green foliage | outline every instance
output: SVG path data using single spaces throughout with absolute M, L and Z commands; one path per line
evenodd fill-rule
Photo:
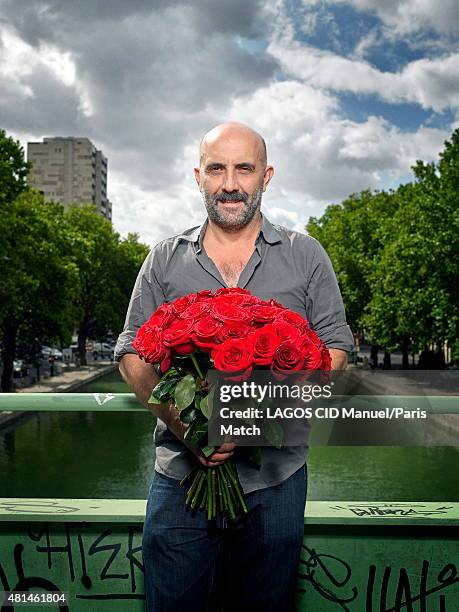
M 26 179 L 31 166 L 25 161 L 23 149 L 19 142 L 7 136 L 5 131 L 0 128 L 0 206 L 11 204 L 26 188 Z
M 76 280 L 76 268 L 66 254 L 62 237 L 64 215 L 62 206 L 46 202 L 38 192 L 26 190 L 18 198 L 3 209 L 0 218 L 0 258 L 2 262 L 2 281 L 0 285 L 0 332 L 4 370 L 1 389 L 6 390 L 10 387 L 11 366 L 18 345 L 31 347 L 35 338 L 58 340 L 70 337 L 73 331 L 72 304 L 72 287 Z
M 77 323 L 79 349 L 81 362 L 84 363 L 85 353 L 84 349 L 86 338 L 91 337 L 100 338 L 105 336 L 109 330 L 121 331 L 132 289 L 139 268 L 148 251 L 147 247 L 139 243 L 137 234 L 131 234 L 124 240 L 114 231 L 110 222 L 97 214 L 94 205 L 71 205 L 66 213 L 66 240 L 71 258 L 78 272 L 78 278 L 74 288 L 74 317 Z
M 307 228 L 308 233 L 317 239 L 324 247 L 333 263 L 345 303 L 348 322 L 353 329 L 361 328 L 364 308 L 372 296 L 370 276 L 379 253 L 382 247 L 378 230 L 383 219 L 388 218 L 393 214 L 397 204 L 392 193 L 363 191 L 359 194 L 353 194 L 340 205 L 330 205 L 320 219 L 310 218 Z
M 196 390 L 196 386 L 194 377 L 190 373 L 180 380 L 175 389 L 174 396 L 175 405 L 178 410 L 181 411 L 190 405 L 193 401 L 195 397 Z
M 453 347 L 457 343 L 459 320 L 458 314 L 459 298 L 459 257 L 459 130 L 446 142 L 437 164 L 418 161 L 413 168 L 415 181 L 388 193 L 364 191 L 347 199 L 340 205 L 330 205 L 320 219 L 311 218 L 307 226 L 308 232 L 322 243 L 332 260 L 341 288 L 349 322 L 353 329 L 364 328 L 370 340 L 391 350 L 402 347 L 406 350 L 409 344 L 413 349 L 421 349 L 433 342 L 440 346 L 446 339 Z
M 152 391 L 149 403 L 160 404 L 168 401 L 168 400 L 173 398 L 175 388 L 180 380 L 182 375 L 174 368 L 169 370 L 161 379 Z
M 42 195 L 32 190 L 27 190 L 0 215 L 0 250 L 2 261 L 2 282 L 0 286 L 0 321 L 9 318 L 16 321 L 21 331 L 25 333 L 30 327 L 31 335 L 40 335 L 46 328 L 48 338 L 57 339 L 67 331 L 72 322 L 69 309 L 72 301 L 71 286 L 76 280 L 76 269 L 66 254 L 61 234 L 64 216 L 62 205 L 45 202 Z
M 454 226 L 454 216 L 446 203 L 435 202 L 426 196 L 424 185 L 416 183 L 401 187 L 394 196 L 399 200 L 399 206 L 394 216 L 380 225 L 379 234 L 383 246 L 369 278 L 372 285 L 372 298 L 367 306 L 363 321 L 371 336 L 377 338 L 378 343 L 390 350 L 409 344 L 418 351 L 431 343 L 441 344 L 446 340 L 453 341 L 457 336 L 457 309 L 458 303 L 455 279 L 458 273 L 457 266 L 457 230 Z

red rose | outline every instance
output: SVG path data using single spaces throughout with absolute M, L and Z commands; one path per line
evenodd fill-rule
M 305 333 L 309 327 L 308 323 L 304 317 L 297 313 L 291 310 L 286 309 L 279 313 L 279 319 L 285 321 L 294 326 L 300 329 L 301 333 Z
M 239 287 L 228 287 L 224 288 L 219 288 L 219 289 L 215 291 L 215 297 L 224 296 L 247 295 L 251 295 L 249 291 Z
M 257 365 L 267 365 L 271 364 L 274 353 L 282 340 L 278 334 L 274 325 L 273 324 L 269 324 L 255 331 L 251 336 L 254 344 L 254 363 Z
M 234 288 L 221 288 L 215 292 L 215 298 L 214 303 L 216 303 L 221 300 L 222 300 L 233 305 L 244 306 L 252 304 L 254 299 L 259 300 L 248 291 L 238 287 Z
M 312 343 L 308 343 L 308 345 L 303 349 L 304 361 L 304 366 L 303 366 L 305 370 L 317 370 L 321 369 L 322 363 L 322 354 L 321 349 Z
M 264 304 L 259 305 L 255 305 L 250 308 L 252 319 L 254 323 L 271 323 L 277 316 L 280 310 L 275 307 L 269 306 Z
M 185 319 L 189 319 L 195 321 L 205 316 L 209 313 L 209 301 L 199 301 L 192 304 L 182 312 L 181 318 Z
M 211 316 L 207 316 L 193 323 L 194 339 L 195 344 L 202 350 L 206 352 L 215 347 L 220 341 L 220 332 L 223 326 L 222 323 Z
M 331 358 L 328 350 L 325 344 L 324 344 L 319 340 L 318 345 L 310 339 L 309 334 L 300 336 L 298 345 L 304 356 L 304 363 L 303 368 L 306 370 L 329 370 L 331 365 Z
M 220 298 L 222 299 L 213 300 L 211 308 L 213 313 L 216 318 L 224 323 L 236 321 L 236 322 L 247 321 L 250 317 L 250 311 L 239 306 L 233 305 L 231 300 L 227 298 Z
M 214 360 L 214 365 L 216 369 L 224 373 L 230 378 L 235 381 L 247 380 L 252 371 L 253 361 L 253 347 L 249 336 L 248 338 L 243 338 L 229 339 L 222 343 L 212 350 L 212 356 Z
M 220 336 L 221 340 L 223 341 L 229 338 L 237 338 L 246 337 L 249 333 L 253 331 L 249 324 L 244 321 L 228 321 L 223 324 L 221 329 Z
M 151 317 L 147 320 L 146 324 L 149 328 L 153 329 L 158 327 L 164 329 L 173 322 L 176 318 L 171 306 L 171 304 L 165 303 L 159 307 Z
M 175 314 L 179 315 L 185 310 L 192 304 L 196 301 L 196 294 L 190 294 L 182 297 L 178 298 L 173 302 L 171 304 L 172 309 Z
M 268 303 L 260 298 L 256 296 L 252 295 L 248 296 L 244 304 L 245 307 L 250 306 L 258 305 L 262 305 L 266 306 Z
M 324 370 L 331 370 L 331 365 L 332 361 L 330 352 L 325 344 L 322 344 L 321 350 L 322 356 L 322 360 L 321 369 Z
M 136 337 L 133 342 L 133 347 L 142 359 L 148 363 L 156 364 L 160 364 L 163 373 L 168 370 L 171 364 L 171 353 L 169 348 L 164 345 L 163 340 L 163 334 L 159 327 L 157 327 L 152 329 L 145 324 L 138 330 Z
M 296 344 L 288 340 L 284 340 L 277 348 L 274 354 L 271 369 L 274 376 L 279 379 L 285 378 L 289 372 L 300 370 L 303 368 L 304 358 L 304 354 Z
M 303 332 L 302 330 L 302 334 L 308 338 L 310 342 L 311 342 L 317 346 L 319 346 L 318 347 L 322 345 L 322 342 L 315 332 L 307 324 L 307 326 Z
M 203 290 L 201 291 L 196 293 L 196 299 L 199 301 L 214 297 L 211 290 Z
M 267 302 L 268 305 L 271 306 L 284 310 L 286 310 L 286 308 L 280 303 L 274 299 L 269 299 Z
M 192 321 L 188 319 L 183 319 L 175 322 L 164 332 L 164 341 L 165 345 L 173 349 L 177 354 L 182 355 L 192 353 L 194 349 L 194 345 L 191 337 Z
M 300 335 L 300 330 L 293 325 L 283 320 L 276 319 L 272 324 L 279 337 L 284 340 L 288 340 L 295 341 Z

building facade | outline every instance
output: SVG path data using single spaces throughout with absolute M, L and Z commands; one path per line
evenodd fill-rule
M 96 149 L 92 142 L 88 138 L 80 137 L 55 137 L 44 138 L 42 142 L 29 142 L 27 146 L 27 158 L 32 164 L 30 175 L 30 184 L 42 192 L 47 200 L 59 202 L 65 206 L 72 203 L 88 203 L 95 204 L 98 212 L 111 221 L 112 217 L 112 205 L 107 196 L 107 159 L 100 150 Z

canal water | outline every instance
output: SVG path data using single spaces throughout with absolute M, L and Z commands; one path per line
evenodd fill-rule
M 154 460 L 154 447 L 153 443 L 154 417 L 147 412 L 105 413 L 87 412 L 36 413 L 0 430 L 0 497 L 114 498 L 142 499 L 146 497 L 153 472 Z M 458 450 L 451 447 L 310 447 L 308 463 L 309 482 L 308 500 L 429 501 L 459 501 L 457 481 Z M 130 392 L 117 372 L 113 372 L 79 389 L 79 392 Z

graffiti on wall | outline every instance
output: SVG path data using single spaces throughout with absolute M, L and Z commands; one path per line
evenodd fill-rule
M 459 599 L 457 566 L 454 558 L 454 539 L 450 546 L 437 540 L 425 543 L 402 539 L 397 546 L 392 542 L 390 550 L 394 561 L 388 562 L 388 544 L 382 539 L 345 537 L 342 533 L 335 538 L 306 536 L 302 548 L 297 587 L 301 600 L 300 608 L 350 612 L 455 612 Z M 107 610 L 115 609 L 114 604 L 119 604 L 123 610 L 140 610 L 144 599 L 144 571 L 141 548 L 141 525 L 113 525 L 80 522 L 58 523 L 36 523 L 20 532 L 5 532 L 0 541 L 0 591 L 21 591 L 70 592 L 70 602 L 80 601 L 81 610 L 92 601 L 94 606 L 106 601 Z M 58 505 L 55 509 L 58 514 L 72 511 L 70 504 L 67 508 Z M 58 609 L 67 612 L 69 608 L 66 604 L 59 604 Z M 11 612 L 11 608 L 0 607 L 0 612 Z
M 7 564 L 0 554 L 0 591 L 27 591 L 38 588 L 51 592 L 66 592 L 72 589 L 72 596 L 77 599 L 94 600 L 109 600 L 144 599 L 143 566 L 141 550 L 141 538 L 142 530 L 140 526 L 128 526 L 122 531 L 115 531 L 107 527 L 97 533 L 89 523 L 72 522 L 60 525 L 47 523 L 36 525 L 27 529 L 26 534 L 13 546 L 12 555 L 13 559 Z M 26 572 L 25 568 L 34 565 L 47 569 L 46 575 Z M 61 605 L 60 610 L 68 610 L 67 606 Z
M 419 568 L 387 565 L 379 567 L 375 564 L 370 564 L 363 576 L 356 580 L 349 562 L 335 555 L 320 553 L 303 543 L 298 578 L 310 586 L 319 597 L 333 604 L 330 609 L 340 609 L 346 612 L 356 611 L 363 612 L 408 612 L 434 610 L 441 612 L 447 612 L 447 597 L 449 593 L 450 612 L 457 610 L 458 600 L 457 589 L 453 593 L 451 587 L 459 582 L 457 567 L 454 563 L 434 564 L 425 559 L 419 562 Z M 301 594 L 305 594 L 307 590 L 306 586 L 298 589 Z
M 331 505 L 330 509 L 339 511 L 346 510 L 359 517 L 407 517 L 411 518 L 420 517 L 424 518 L 439 515 L 445 516 L 455 507 L 451 506 L 439 505 L 407 502 L 407 503 L 400 502 L 394 503 L 389 502 L 383 503 L 376 502 L 372 503 L 349 503 L 345 505 L 339 504 Z

